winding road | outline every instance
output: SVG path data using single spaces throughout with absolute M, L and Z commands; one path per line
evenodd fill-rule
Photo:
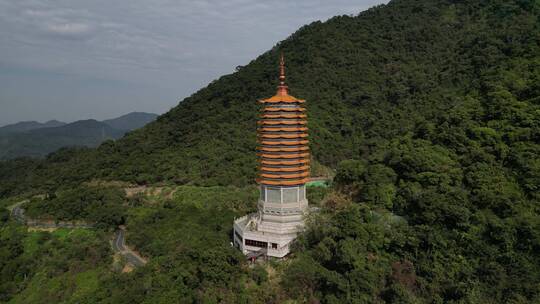
M 148 262 L 140 256 L 125 245 L 125 230 L 122 228 L 117 229 L 114 238 L 112 242 L 112 247 L 114 251 L 120 253 L 126 260 L 130 264 L 135 267 L 143 266 Z M 10 216 L 22 224 L 27 225 L 27 218 L 25 217 L 24 210 L 21 206 L 28 201 L 27 200 L 23 200 L 7 208 L 10 212 Z M 47 224 L 42 223 L 38 225 L 33 225 L 42 228 L 92 228 L 92 225 L 88 225 L 58 224 L 57 223 Z
M 136 267 L 143 266 L 147 263 L 144 259 L 127 247 L 125 245 L 125 231 L 122 229 L 118 229 L 115 234 L 115 237 L 112 243 L 113 250 L 120 253 L 127 261 L 130 264 Z
M 7 208 L 10 212 L 10 216 L 14 218 L 18 221 L 22 223 L 24 223 L 25 219 L 24 213 L 24 209 L 21 208 L 21 205 L 27 202 L 28 202 L 28 200 L 24 200 L 8 207 Z

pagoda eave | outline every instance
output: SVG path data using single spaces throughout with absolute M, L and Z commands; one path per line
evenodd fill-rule
M 273 172 L 292 172 L 309 170 L 310 167 L 309 166 L 291 167 L 283 167 L 281 168 L 267 167 L 262 166 L 258 169 L 262 171 Z
M 309 157 L 309 153 L 293 154 L 273 154 L 261 153 L 257 153 L 257 155 L 264 158 L 275 159 L 286 159 L 301 158 L 305 158 Z
M 310 163 L 310 159 L 308 158 L 302 158 L 304 159 L 292 160 L 262 160 L 259 162 L 263 165 L 282 165 L 286 166 L 288 165 L 292 166 L 295 165 L 308 164 Z
M 273 186 L 297 186 L 302 185 L 308 182 L 310 180 L 307 178 L 292 180 L 278 180 L 280 181 L 271 180 L 260 178 L 255 181 L 259 184 Z
M 261 120 L 257 122 L 257 124 L 262 125 L 303 125 L 307 124 L 307 122 L 302 120 L 273 120 L 268 119 L 264 120 Z
M 299 145 L 308 145 L 309 141 L 307 140 L 303 140 L 299 141 L 260 141 L 260 144 L 265 145 L 292 145 L 290 146 Z
M 298 99 L 292 96 L 288 95 L 280 96 L 281 95 L 277 95 L 267 99 L 260 99 L 259 102 L 264 104 L 265 103 L 305 103 L 305 100 Z
M 265 133 L 257 135 L 261 138 L 278 139 L 276 138 L 291 139 L 300 138 L 304 138 L 308 137 L 308 134 L 306 133 L 292 134 L 263 134 Z
M 272 107 L 271 107 L 268 107 L 263 110 L 266 112 L 305 112 L 306 110 L 306 109 L 301 107 L 293 108 Z
M 263 126 L 258 129 L 259 131 L 276 132 L 280 131 L 285 132 L 297 132 L 306 131 L 309 129 L 306 127 L 292 128 L 274 127 L 267 126 Z
M 262 113 L 261 118 L 266 119 L 277 119 L 281 118 L 288 119 L 303 119 L 307 117 L 307 115 L 305 114 L 263 114 Z
M 259 148 L 259 150 L 261 153 L 270 152 L 301 152 L 308 151 L 309 149 L 309 147 L 302 146 L 304 147 L 286 148 L 275 148 L 263 147 Z

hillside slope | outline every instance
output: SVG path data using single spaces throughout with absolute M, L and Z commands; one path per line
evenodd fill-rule
M 124 130 L 129 131 L 140 128 L 151 122 L 159 116 L 157 114 L 141 112 L 132 112 L 127 114 L 126 114 L 119 117 L 102 121 L 104 123 L 115 129 L 120 130 Z
M 105 140 L 110 139 L 116 139 L 125 134 L 125 131 L 115 129 L 104 123 L 93 120 L 83 120 L 56 127 L 42 128 L 34 129 L 26 132 L 16 133 L 0 137 L 0 159 L 7 159 L 24 156 L 29 157 L 42 157 L 62 147 L 80 146 L 95 147 Z
M 293 95 L 307 99 L 312 153 L 317 161 L 333 167 L 341 160 L 352 158 L 366 158 L 387 146 L 392 140 L 405 136 L 423 138 L 457 153 L 474 137 L 481 137 L 487 142 L 493 136 L 503 139 L 505 156 L 538 152 L 538 44 L 540 32 L 538 26 L 538 5 L 533 1 L 450 1 L 396 0 L 387 5 L 371 9 L 355 17 L 342 16 L 304 26 L 290 37 L 233 74 L 224 76 L 208 85 L 144 128 L 131 133 L 117 142 L 106 142 L 96 150 L 61 151 L 43 162 L 14 161 L 0 166 L 0 194 L 19 192 L 29 188 L 39 189 L 45 180 L 50 184 L 76 183 L 92 178 L 125 180 L 146 183 L 169 181 L 176 183 L 215 184 L 244 184 L 253 182 L 256 168 L 255 160 L 257 99 L 275 93 L 278 53 L 282 51 L 286 57 L 288 81 Z M 512 165 L 518 164 L 521 176 L 536 176 L 527 160 L 513 159 Z M 511 159 L 497 159 L 508 165 Z

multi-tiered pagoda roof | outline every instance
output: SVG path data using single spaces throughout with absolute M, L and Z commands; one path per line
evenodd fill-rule
M 306 101 L 289 95 L 288 87 L 285 83 L 285 72 L 283 55 L 281 56 L 280 65 L 280 82 L 276 95 L 270 98 L 259 100 L 264 106 L 258 122 L 259 160 L 259 176 L 257 180 L 259 184 L 274 186 L 293 186 L 305 184 L 309 176 L 309 164 L 310 160 L 306 109 L 302 106 Z

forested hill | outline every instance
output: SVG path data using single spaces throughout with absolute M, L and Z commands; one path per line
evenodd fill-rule
M 201 184 L 250 184 L 255 174 L 255 132 L 258 107 L 256 99 L 273 95 L 277 81 L 277 64 L 279 51 L 285 53 L 288 79 L 292 94 L 307 100 L 312 151 L 315 160 L 331 167 L 346 159 L 383 160 L 391 148 L 408 149 L 436 162 L 447 159 L 461 172 L 472 166 L 495 166 L 498 173 L 516 181 L 526 195 L 537 196 L 540 166 L 540 92 L 539 5 L 535 0 L 446 1 L 396 0 L 386 5 L 373 8 L 356 16 L 342 16 L 305 26 L 272 49 L 230 75 L 223 76 L 183 101 L 156 121 L 116 142 L 106 142 L 97 149 L 62 150 L 41 161 L 20 160 L 1 163 L 0 168 L 0 196 L 31 190 L 39 191 L 59 185 L 68 185 L 95 178 L 152 183 L 164 181 Z M 415 164 L 402 161 L 400 174 L 412 174 Z M 458 184 L 463 176 L 457 173 Z

